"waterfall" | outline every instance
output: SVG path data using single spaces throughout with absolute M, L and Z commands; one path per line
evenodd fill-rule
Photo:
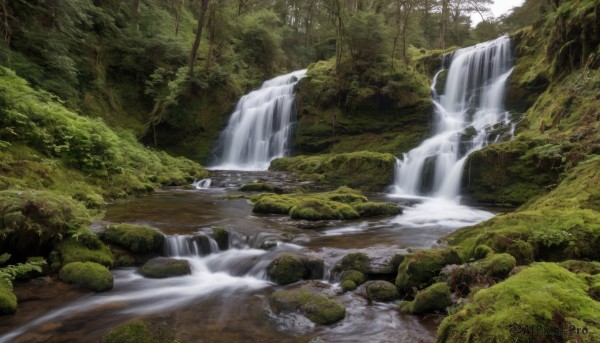
M 395 194 L 412 196 L 425 195 L 452 200 L 456 199 L 460 191 L 460 186 L 464 164 L 469 154 L 498 139 L 492 134 L 500 128 L 504 128 L 512 134 L 512 126 L 508 112 L 503 109 L 503 100 L 506 83 L 513 69 L 513 62 L 510 40 L 506 35 L 495 40 L 459 50 L 450 55 L 450 65 L 447 71 L 443 69 L 435 75 L 431 90 L 436 119 L 434 135 L 404 155 L 402 160 L 398 160 L 395 175 Z M 447 72 L 443 95 L 437 95 L 437 84 L 441 76 Z
M 228 170 L 267 170 L 272 159 L 285 156 L 290 147 L 291 136 L 295 119 L 295 101 L 294 92 L 297 82 L 306 75 L 306 70 L 301 70 L 274 78 L 263 83 L 260 89 L 251 92 L 240 99 L 230 119 L 226 128 L 221 134 L 215 149 L 216 159 L 211 169 Z
M 195 187 L 195 188 L 199 190 L 204 189 L 209 189 L 212 183 L 212 179 L 208 178 L 207 179 L 203 179 L 196 181 L 191 185 Z

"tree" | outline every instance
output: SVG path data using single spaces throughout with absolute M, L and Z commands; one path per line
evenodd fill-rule
M 189 62 L 188 76 L 192 79 L 194 72 L 194 67 L 198 52 L 199 47 L 201 42 L 202 32 L 204 24 L 205 15 L 209 4 L 209 0 L 201 0 L 199 11 L 199 15 L 195 38 L 192 48 L 191 54 Z

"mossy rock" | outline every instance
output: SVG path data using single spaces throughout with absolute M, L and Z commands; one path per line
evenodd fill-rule
M 102 292 L 112 289 L 114 277 L 107 268 L 100 264 L 92 262 L 73 262 L 64 266 L 59 273 L 59 278 L 64 282 L 75 285 L 80 288 L 97 292 Z
M 420 289 L 433 283 L 433 280 L 439 273 L 444 266 L 452 264 L 461 264 L 461 258 L 457 251 L 452 248 L 445 249 L 433 249 L 420 251 L 406 256 L 398 268 L 398 274 L 395 281 L 396 286 L 401 294 L 412 294 L 413 288 Z
M 107 242 L 124 248 L 136 253 L 158 253 L 162 251 L 164 243 L 164 236 L 159 232 L 148 226 L 139 226 L 127 224 L 110 225 L 101 235 L 102 239 Z
M 409 312 L 415 314 L 420 314 L 444 311 L 448 306 L 452 305 L 450 288 L 445 282 L 438 282 L 420 291 L 415 295 L 415 299 L 408 303 L 400 303 L 400 312 Z
M 341 287 L 344 293 L 345 292 L 352 291 L 356 289 L 357 288 L 357 284 L 353 281 L 349 279 L 348 280 L 344 280 L 341 284 Z
M 175 336 L 173 330 L 163 325 L 150 324 L 142 321 L 136 321 L 121 325 L 111 331 L 102 338 L 102 343 L 176 343 Z
M 143 265 L 140 269 L 141 274 L 146 277 L 151 278 L 165 278 L 188 275 L 191 274 L 191 271 L 188 260 L 182 260 L 170 258 L 166 258 L 158 257 L 150 260 Z
M 374 301 L 379 301 L 384 302 L 391 301 L 397 299 L 399 295 L 397 289 L 395 285 L 389 282 L 381 280 L 376 280 L 378 281 L 373 281 L 366 284 L 366 288 L 367 294 L 370 299 Z
M 394 204 L 390 203 L 376 202 L 368 202 L 364 203 L 359 203 L 352 206 L 355 210 L 359 213 L 360 217 L 385 216 L 397 215 L 402 213 L 402 209 L 398 206 Z
M 305 279 L 319 279 L 323 277 L 324 269 L 324 264 L 323 260 L 318 259 L 302 255 L 290 253 L 284 253 L 277 256 L 267 267 L 267 275 L 269 279 L 278 284 L 283 285 L 293 283 Z
M 517 265 L 528 265 L 535 261 L 535 255 L 534 250 L 532 245 L 524 241 L 518 239 L 515 241 L 506 248 L 506 252 L 514 257 L 516 261 Z
M 501 254 L 494 254 L 474 263 L 475 268 L 479 273 L 492 278 L 499 279 L 503 279 L 507 277 L 511 271 L 516 265 L 516 260 L 512 255 L 505 253 Z
M 14 293 L 13 294 L 13 289 L 12 282 L 4 278 L 0 278 L 0 315 L 11 314 L 15 313 L 17 308 L 17 299 Z
M 217 227 L 213 229 L 213 237 L 217 243 L 219 250 L 223 251 L 228 249 L 229 247 L 230 232 L 224 228 L 222 227 Z
M 473 252 L 473 258 L 477 260 L 485 258 L 489 255 L 494 253 L 494 250 L 488 246 L 484 244 L 479 244 L 481 245 L 476 246 Z
M 588 261 L 572 260 L 568 260 L 560 263 L 561 266 L 565 268 L 574 273 L 584 273 L 592 275 L 600 274 L 600 262 L 596 261 Z
M 531 327 L 559 333 L 555 340 L 563 341 L 597 342 L 600 338 L 600 323 L 597 318 L 600 311 L 600 302 L 591 299 L 586 292 L 589 286 L 574 274 L 554 263 L 535 263 L 505 280 L 487 289 L 480 289 L 473 297 L 472 301 L 457 313 L 449 316 L 444 319 L 438 330 L 437 338 L 438 342 L 463 342 L 467 341 L 488 342 L 499 342 L 518 341 L 529 342 L 546 340 L 547 336 L 543 336 L 536 340 L 525 331 L 508 330 L 518 324 L 522 328 Z M 579 328 L 587 328 L 587 334 L 569 336 L 568 330 L 557 330 L 558 327 L 565 328 L 572 326 Z
M 339 302 L 322 295 L 315 294 L 305 289 L 300 289 L 296 290 L 283 290 L 275 292 L 271 295 L 269 303 L 271 307 L 276 313 L 283 312 L 299 311 L 314 323 L 322 325 L 327 325 L 332 324 L 345 318 L 346 310 L 344 306 Z
M 238 190 L 244 192 L 261 192 L 281 194 L 283 193 L 283 189 L 279 187 L 273 185 L 269 183 L 261 182 L 251 182 L 253 183 L 248 183 L 241 186 Z
M 280 195 L 262 195 L 253 201 L 253 213 L 274 214 L 281 214 L 288 215 L 292 207 L 296 205 L 299 201 L 295 198 L 290 196 Z
M 364 274 L 369 270 L 369 257 L 367 254 L 360 252 L 350 253 L 344 256 L 334 267 L 334 271 L 338 272 L 349 271 L 357 271 Z
M 354 270 L 346 270 L 342 272 L 340 276 L 340 280 L 342 283 L 348 280 L 352 281 L 356 286 L 360 285 L 366 281 L 366 277 L 364 273 Z
M 292 219 L 319 220 L 343 220 L 356 219 L 360 217 L 357 211 L 350 206 L 345 204 L 332 201 L 330 202 L 318 199 L 311 199 L 299 202 L 296 206 L 292 207 L 289 213 Z
M 63 266 L 72 262 L 93 262 L 101 264 L 107 267 L 113 267 L 115 264 L 114 257 L 109 248 L 99 241 L 91 247 L 82 240 L 68 239 L 56 245 L 55 248 L 59 255 Z

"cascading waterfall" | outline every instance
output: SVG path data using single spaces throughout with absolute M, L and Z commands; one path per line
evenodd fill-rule
M 431 195 L 439 198 L 454 199 L 459 195 L 462 173 L 465 160 L 470 153 L 480 149 L 499 137 L 492 135 L 501 128 L 507 128 L 512 134 L 512 126 L 508 112 L 503 109 L 503 99 L 507 80 L 513 69 L 513 59 L 511 51 L 510 40 L 506 35 L 495 40 L 459 50 L 452 54 L 443 94 L 437 95 L 437 83 L 444 70 L 437 73 L 432 86 L 432 98 L 435 108 L 436 119 L 434 136 L 424 141 L 421 145 L 407 153 L 397 164 L 395 186 L 395 193 L 403 195 Z
M 473 209 L 459 204 L 459 195 L 464 164 L 469 154 L 501 138 L 503 132 L 511 136 L 514 130 L 507 111 L 503 110 L 503 100 L 507 81 L 513 69 L 513 59 L 510 40 L 506 35 L 498 39 L 467 48 L 461 49 L 446 57 L 445 65 L 450 65 L 447 71 L 443 69 L 436 74 L 431 88 L 436 118 L 434 135 L 406 154 L 397 163 L 395 174 L 394 195 L 404 197 L 423 197 L 423 202 L 406 210 L 396 221 L 402 225 L 421 228 L 434 228 L 440 226 L 454 228 L 475 224 L 492 217 L 492 213 Z M 446 73 L 444 94 L 438 95 L 437 88 L 440 78 Z
M 297 82 L 306 75 L 306 70 L 300 70 L 264 82 L 260 89 L 251 92 L 240 99 L 232 115 L 226 128 L 221 134 L 215 150 L 216 159 L 211 169 L 228 170 L 266 170 L 272 159 L 285 156 L 290 147 L 290 140 L 295 120 L 295 102 L 294 92 Z

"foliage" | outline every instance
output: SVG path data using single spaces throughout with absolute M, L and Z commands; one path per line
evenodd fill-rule
M 5 282 L 11 283 L 15 280 L 26 279 L 31 278 L 32 275 L 37 275 L 41 274 L 43 269 L 47 264 L 45 259 L 41 257 L 29 257 L 25 263 L 18 263 L 14 265 L 7 265 L 0 268 L 0 282 L 7 281 Z M 0 256 L 0 265 L 2 265 L 11 258 L 11 254 L 5 253 Z
M 9 314 L 16 312 L 17 304 L 17 299 L 12 290 L 13 290 L 12 282 L 4 277 L 0 277 L 0 315 Z

